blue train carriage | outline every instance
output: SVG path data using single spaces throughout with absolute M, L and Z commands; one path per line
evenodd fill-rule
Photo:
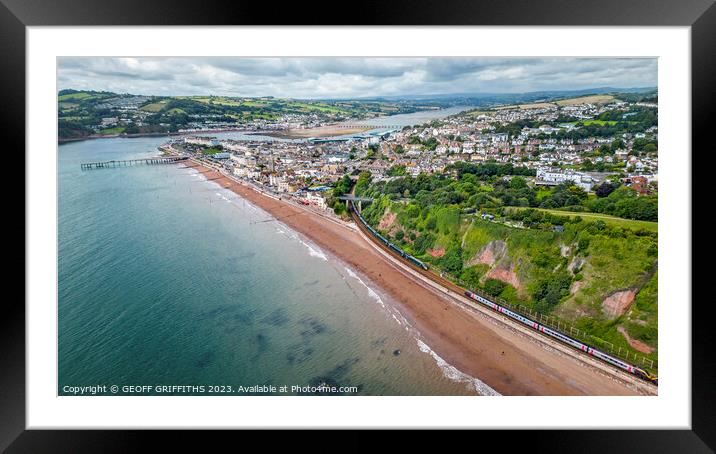
M 423 262 L 411 255 L 408 255 L 408 259 L 416 265 L 425 270 L 428 270 L 428 266 Z
M 401 249 L 390 242 L 369 224 L 365 220 L 359 212 L 355 210 L 354 202 L 351 200 L 351 206 L 361 222 L 373 235 L 379 239 L 390 248 L 399 254 L 404 258 L 423 269 L 428 271 L 428 266 L 424 263 L 411 255 L 406 253 Z
M 388 246 L 400 255 L 403 256 L 405 255 L 403 251 L 392 243 L 390 242 L 388 242 Z

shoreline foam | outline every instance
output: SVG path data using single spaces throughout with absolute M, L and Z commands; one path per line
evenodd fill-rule
M 576 359 L 561 355 L 556 355 L 529 339 L 456 306 L 431 290 L 416 282 L 382 257 L 354 231 L 287 203 L 262 194 L 244 184 L 236 182 L 213 170 L 198 164 L 205 178 L 232 192 L 260 209 L 299 235 L 303 235 L 326 255 L 336 258 L 373 283 L 401 307 L 414 328 L 423 335 L 418 340 L 438 364 L 444 366 L 443 372 L 464 380 L 480 376 L 480 383 L 472 382 L 477 392 L 518 395 L 633 395 L 638 393 L 623 383 L 607 379 L 579 363 Z
M 445 378 L 458 383 L 468 383 L 480 395 L 487 395 L 492 396 L 500 394 L 479 379 L 471 376 L 457 369 L 438 355 L 423 341 L 419 331 L 414 328 L 398 309 L 386 303 L 378 292 L 370 285 L 363 280 L 356 270 L 344 263 L 337 257 L 330 257 L 342 266 L 348 276 L 359 283 L 367 292 L 368 297 L 373 300 L 401 327 L 411 334 L 421 352 L 430 356 Z M 308 249 L 308 255 L 328 262 L 328 255 L 318 246 L 302 239 L 300 232 L 295 231 L 278 220 L 275 220 L 277 232 L 297 241 Z M 209 180 L 200 172 L 191 173 L 198 176 L 203 181 L 224 190 L 228 190 L 217 183 Z M 271 217 L 271 214 L 263 210 L 250 202 L 246 202 L 247 207 Z M 216 196 L 225 201 L 232 203 L 234 202 L 220 192 L 214 192 Z

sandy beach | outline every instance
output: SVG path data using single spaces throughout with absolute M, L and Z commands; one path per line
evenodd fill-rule
M 374 128 L 369 126 L 363 127 L 340 127 L 337 125 L 330 125 L 313 128 L 301 129 L 291 129 L 256 133 L 262 135 L 280 138 L 293 139 L 315 138 L 339 136 L 360 133 Z
M 232 180 L 215 171 L 191 162 L 187 167 L 194 167 L 208 178 L 253 203 L 360 273 L 396 301 L 401 312 L 420 333 L 423 340 L 436 354 L 461 371 L 481 380 L 502 395 L 640 395 L 635 387 L 585 364 L 571 356 L 558 352 L 531 338 L 510 328 L 486 315 L 463 309 L 433 289 L 427 288 L 390 262 L 378 252 L 357 232 L 291 204 L 271 198 Z

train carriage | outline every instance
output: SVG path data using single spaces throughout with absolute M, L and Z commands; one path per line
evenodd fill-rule
M 593 348 L 588 345 L 559 332 L 549 328 L 535 321 L 514 312 L 504 307 L 470 291 L 464 291 L 465 296 L 477 301 L 488 307 L 509 317 L 535 330 L 543 333 L 549 336 L 599 359 L 648 381 L 658 384 L 657 377 L 642 369 L 613 357 Z M 360 213 L 356 210 L 352 200 L 351 205 L 352 210 L 357 216 L 363 226 L 384 244 L 405 259 L 424 270 L 429 270 L 428 266 L 423 262 L 399 248 L 385 238 L 366 222 Z
M 426 264 L 415 257 L 407 253 L 389 241 L 368 224 L 359 212 L 355 210 L 355 206 L 353 201 L 351 201 L 351 207 L 352 211 L 356 214 L 362 225 L 366 227 L 370 232 L 384 244 L 394 251 L 402 257 L 417 266 L 425 270 L 429 269 Z
M 659 383 L 657 377 L 640 368 L 625 362 L 593 348 L 588 345 L 559 332 L 542 325 L 535 321 L 514 312 L 500 305 L 470 291 L 464 291 L 465 296 L 477 301 L 531 328 L 541 332 L 562 342 L 610 364 L 655 384 Z

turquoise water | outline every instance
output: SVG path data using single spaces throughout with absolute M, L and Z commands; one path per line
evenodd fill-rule
M 148 166 L 80 171 L 80 162 L 156 156 L 156 147 L 167 138 L 101 139 L 66 144 L 59 146 L 59 198 L 58 393 L 64 395 L 81 386 L 120 386 L 145 386 L 143 394 L 183 394 L 178 391 L 162 391 L 158 386 L 205 386 L 194 394 L 208 393 L 211 385 L 228 394 L 251 394 L 239 386 L 276 385 L 275 394 L 311 394 L 315 389 L 290 391 L 292 386 L 332 385 L 358 387 L 343 394 L 356 395 L 435 395 L 474 394 L 476 383 L 438 360 L 391 302 L 368 282 L 301 236 L 274 220 L 266 213 L 181 165 Z M 277 389 L 288 385 L 287 393 Z M 108 388 L 99 394 L 113 394 Z

